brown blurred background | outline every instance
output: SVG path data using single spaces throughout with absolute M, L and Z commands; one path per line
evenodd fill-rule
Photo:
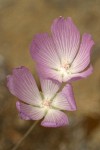
M 44 128 L 39 125 L 34 130 L 27 138 L 19 148 L 19 150 L 100 150 L 100 0 L 0 0 L 0 150 L 10 150 L 24 134 L 26 132 L 33 122 L 34 121 L 24 121 L 19 119 L 17 111 L 15 105 L 17 98 L 11 95 L 6 87 L 6 75 L 11 74 L 13 68 L 23 65 L 28 67 L 33 73 L 36 76 L 34 65 L 29 53 L 29 46 L 35 34 L 45 32 L 50 32 L 50 27 L 54 18 L 61 16 L 67 17 L 71 16 L 81 33 L 86 32 L 91 33 L 95 42 L 91 61 L 94 67 L 94 72 L 91 76 L 86 79 L 81 80 L 73 83 L 75 95 L 76 100 L 78 109 L 76 112 L 67 112 L 70 121 L 70 125 L 65 127 L 53 129 Z

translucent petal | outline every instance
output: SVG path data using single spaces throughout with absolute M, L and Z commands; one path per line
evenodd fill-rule
M 52 107 L 53 106 L 61 110 L 67 110 L 72 111 L 76 110 L 76 105 L 73 92 L 72 86 L 70 84 L 66 84 L 66 85 L 61 92 L 57 94 L 57 95 L 54 99 L 52 103 Z
M 37 67 L 37 71 L 40 77 L 48 79 L 52 79 L 56 80 L 60 82 L 62 82 L 62 77 L 60 73 L 59 75 L 59 72 L 46 66 L 40 64 L 36 65 Z
M 45 99 L 50 99 L 55 95 L 58 90 L 59 90 L 60 86 L 59 82 L 52 80 L 40 78 L 42 79 L 40 79 L 42 91 L 44 95 Z
M 35 81 L 32 75 L 27 68 L 23 67 L 18 67 L 20 68 L 17 68 L 13 70 L 13 74 L 8 76 L 7 79 L 7 85 L 11 93 L 17 97 L 24 102 L 30 104 L 35 105 L 39 105 L 41 102 L 41 97 Z
M 23 113 L 20 109 L 20 102 L 18 100 L 16 103 L 16 107 L 19 113 L 19 117 L 24 120 L 31 120 L 31 119 L 27 114 Z
M 66 115 L 62 112 L 58 110 L 52 109 L 50 109 L 46 115 L 44 119 L 41 123 L 42 126 L 49 127 L 55 127 L 66 126 L 64 125 L 68 124 L 68 119 Z
M 68 61 L 70 63 L 72 62 L 78 50 L 80 39 L 80 34 L 78 30 L 72 21 L 70 17 L 69 17 L 66 19 L 62 18 L 64 17 L 60 17 L 54 20 L 54 21 L 51 29 L 53 37 L 54 42 L 56 46 L 57 53 L 58 53 L 61 60 L 62 61 Z
M 77 80 L 88 77 L 88 76 L 92 74 L 93 70 L 93 67 L 90 65 L 87 69 L 82 72 L 78 73 L 74 73 L 69 76 L 69 78 L 65 77 L 64 79 L 63 77 L 63 82 L 67 81 L 65 80 L 69 81 L 73 81 Z
M 71 69 L 72 73 L 77 73 L 83 71 L 89 64 L 90 63 L 91 49 L 94 44 L 94 42 L 91 37 L 92 36 L 88 34 L 84 34 L 82 37 L 82 41 L 80 46 L 79 51 L 76 57 L 71 66 Z
M 46 113 L 44 108 L 35 107 L 30 105 L 25 104 L 20 102 L 17 102 L 16 105 L 18 110 L 20 114 L 20 116 L 22 119 L 29 120 L 38 120 L 42 119 L 45 115 L 45 113 Z
M 51 68 L 58 68 L 59 64 L 60 66 L 60 61 L 56 51 L 55 48 L 54 42 L 53 41 L 51 37 L 46 33 L 42 34 L 36 35 L 33 41 L 30 49 L 30 54 L 31 52 L 32 58 L 36 61 L 34 62 L 38 63 L 42 65 L 45 65 Z

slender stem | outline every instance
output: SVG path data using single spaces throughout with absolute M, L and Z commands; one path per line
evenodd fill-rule
M 17 150 L 17 149 L 21 144 L 24 140 L 34 128 L 37 124 L 39 121 L 37 121 L 33 124 L 32 125 L 24 135 L 18 142 L 12 149 L 13 150 Z

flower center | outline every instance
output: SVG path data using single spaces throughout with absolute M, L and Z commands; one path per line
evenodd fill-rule
M 70 65 L 69 63 L 63 63 L 60 68 L 59 70 L 62 75 L 70 75 L 71 74 Z
M 45 100 L 43 100 L 42 105 L 42 107 L 49 109 L 51 106 L 51 101 L 47 99 Z
M 70 68 L 70 64 L 65 63 L 66 64 L 64 64 L 61 66 L 67 70 Z
M 44 106 L 50 106 L 51 102 L 47 100 L 46 99 L 43 103 Z

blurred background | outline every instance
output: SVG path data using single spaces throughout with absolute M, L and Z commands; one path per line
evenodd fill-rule
M 68 112 L 67 115 L 69 116 L 70 124 L 71 125 L 55 129 L 49 128 L 44 128 L 39 125 L 37 125 L 35 129 L 27 138 L 19 148 L 19 150 L 100 150 L 100 0 L 0 0 L 0 150 L 10 150 L 24 134 L 33 123 L 33 121 L 24 121 L 19 119 L 17 111 L 15 106 L 16 98 L 10 94 L 6 86 L 6 76 L 11 73 L 13 68 L 20 66 L 27 66 L 32 72 L 38 81 L 35 70 L 34 63 L 31 58 L 29 51 L 29 47 L 34 35 L 38 33 L 46 32 L 50 32 L 50 27 L 54 18 L 61 16 L 67 17 L 70 16 L 73 20 L 79 29 L 81 33 L 87 32 L 92 34 L 95 44 L 92 55 L 91 61 L 94 68 L 94 72 L 91 76 L 86 79 L 81 80 L 73 83 L 75 96 L 76 101 L 78 109 L 76 112 Z

